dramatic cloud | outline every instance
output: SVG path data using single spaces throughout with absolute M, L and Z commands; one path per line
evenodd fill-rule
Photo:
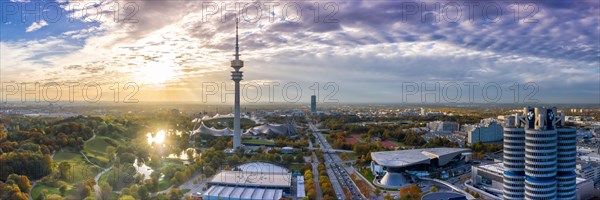
M 32 32 L 37 30 L 43 27 L 48 25 L 48 23 L 46 21 L 42 20 L 38 21 L 40 22 L 33 22 L 26 30 L 26 32 Z
M 600 3 L 596 1 L 559 2 L 537 1 L 526 3 L 499 1 L 343 1 L 337 2 L 273 1 L 240 2 L 236 7 L 235 2 L 177 1 L 102 1 L 83 5 L 78 1 L 66 1 L 62 7 L 71 13 L 70 18 L 91 24 L 80 29 L 68 31 L 44 40 L 24 41 L 3 41 L 3 79 L 6 66 L 16 66 L 10 73 L 17 73 L 20 68 L 36 68 L 50 75 L 56 75 L 53 80 L 66 81 L 72 79 L 105 83 L 135 81 L 144 86 L 141 90 L 163 91 L 179 90 L 183 96 L 168 96 L 174 100 L 198 100 L 202 82 L 228 82 L 234 43 L 235 8 L 240 8 L 240 46 L 245 61 L 244 82 L 259 80 L 275 80 L 300 83 L 307 93 L 313 83 L 335 82 L 339 87 L 339 102 L 399 102 L 402 97 L 402 82 L 408 82 L 444 85 L 449 82 L 480 82 L 480 87 L 488 83 L 497 83 L 503 87 L 505 96 L 512 93 L 509 87 L 517 83 L 521 86 L 533 81 L 539 87 L 535 97 L 542 102 L 600 103 Z M 116 5 L 121 8 L 130 7 L 116 12 L 103 12 L 101 16 L 78 14 L 91 9 L 110 10 Z M 47 45 L 49 53 L 25 54 L 38 43 Z M 36 30 L 48 24 L 40 20 L 26 29 Z M 4 56 L 4 48 L 14 49 L 14 56 Z M 511 102 L 513 97 L 506 97 L 501 102 Z M 31 63 L 28 67 L 19 67 L 22 62 Z M 165 77 L 149 78 L 161 74 Z M 523 89 L 523 96 L 530 92 Z M 63 76 L 66 72 L 74 76 Z

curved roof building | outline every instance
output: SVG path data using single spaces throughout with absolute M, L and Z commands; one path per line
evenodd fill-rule
M 404 172 L 411 173 L 417 176 L 427 176 L 430 169 L 448 165 L 448 164 L 465 159 L 464 158 L 463 154 L 471 151 L 465 148 L 427 148 L 423 149 L 418 149 L 394 151 L 372 152 L 371 155 L 372 160 L 371 165 L 372 172 L 379 176 L 384 176 L 379 180 L 374 181 L 378 186 L 386 188 L 396 188 L 408 184 L 408 180 L 402 173 Z
M 425 195 L 420 199 L 422 200 L 467 200 L 466 196 L 465 195 L 453 192 L 433 192 L 435 193 L 430 193 Z
M 248 163 L 242 164 L 237 167 L 235 167 L 241 171 L 248 172 L 256 172 L 277 173 L 286 173 L 290 171 L 286 168 L 275 164 L 263 162 L 252 162 Z
M 394 151 L 372 152 L 371 155 L 372 160 L 379 165 L 390 168 L 398 168 L 407 167 L 420 164 L 432 165 L 433 164 L 436 166 L 442 166 L 447 164 L 458 155 L 463 153 L 470 152 L 470 150 L 465 148 L 428 148 L 424 149 L 420 149 L 404 150 Z

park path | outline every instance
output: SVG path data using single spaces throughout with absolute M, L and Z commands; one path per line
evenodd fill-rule
M 113 163 L 110 167 L 103 169 L 103 171 L 96 175 L 94 179 L 96 183 L 94 186 L 95 195 L 96 199 L 101 199 L 101 188 L 99 186 L 99 179 L 102 175 L 111 170 L 114 166 L 114 161 Z M 116 160 L 116 153 L 114 156 L 114 160 Z M 87 157 L 86 158 L 87 160 Z
M 96 183 L 93 188 L 94 188 L 95 194 L 96 199 L 102 199 L 101 196 L 101 188 L 99 186 L 99 179 L 102 175 L 110 170 L 114 167 L 114 164 L 109 167 L 105 169 L 100 173 L 96 175 L 94 179 Z

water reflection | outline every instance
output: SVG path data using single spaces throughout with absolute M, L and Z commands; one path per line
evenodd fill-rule
M 188 151 L 189 149 L 192 153 L 192 157 L 195 158 L 197 155 L 196 150 L 193 148 L 189 148 L 185 150 L 184 150 L 178 154 L 174 153 L 167 156 L 167 158 L 177 159 L 184 160 L 188 160 L 187 150 Z
M 147 133 L 146 136 L 147 136 L 148 144 L 154 144 L 152 143 L 161 144 L 165 141 L 166 133 L 164 130 L 160 130 L 154 135 L 151 133 Z
M 135 159 L 135 161 L 133 164 L 133 165 L 137 172 L 143 174 L 144 176 L 144 180 L 149 179 L 150 179 L 150 176 L 153 171 L 153 169 L 148 166 L 144 163 L 142 162 L 138 163 L 138 159 Z

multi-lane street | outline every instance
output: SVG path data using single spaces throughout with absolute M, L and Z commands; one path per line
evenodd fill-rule
M 342 160 L 338 155 L 334 153 L 329 153 L 333 149 L 324 137 L 313 123 L 309 121 L 309 126 L 313 133 L 316 141 L 319 145 L 324 154 L 325 163 L 327 172 L 334 189 L 339 200 L 340 199 L 346 199 L 343 188 L 347 188 L 350 192 L 352 196 L 351 199 L 365 199 L 356 185 L 350 177 L 349 172 L 353 172 L 351 167 L 344 165 Z

